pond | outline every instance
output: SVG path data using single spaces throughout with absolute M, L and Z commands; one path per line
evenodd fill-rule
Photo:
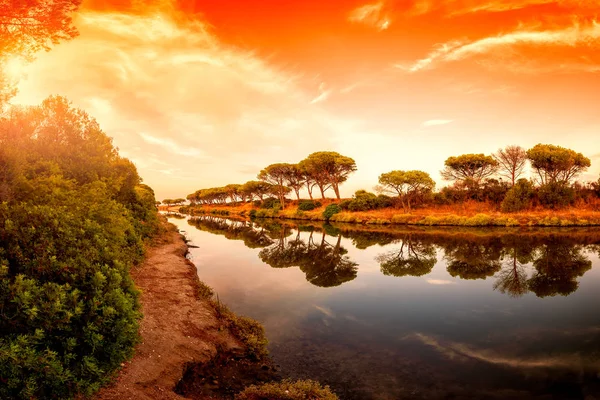
M 284 374 L 293 378 L 313 379 L 329 385 L 343 399 L 600 399 L 600 229 L 544 230 L 380 227 L 336 225 L 299 225 L 270 220 L 249 222 L 210 217 L 187 219 L 170 218 L 197 248 L 190 249 L 201 280 L 211 286 L 234 312 L 260 320 L 266 328 L 270 353 Z

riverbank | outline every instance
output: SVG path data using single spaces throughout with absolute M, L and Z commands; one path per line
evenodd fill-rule
M 158 237 L 149 249 L 144 263 L 130 272 L 141 294 L 141 308 L 144 316 L 140 323 L 141 342 L 136 348 L 135 356 L 124 365 L 113 384 L 101 390 L 96 396 L 97 400 L 138 399 L 184 399 L 173 390 L 183 375 L 186 364 L 207 362 L 216 355 L 218 349 L 240 349 L 241 346 L 232 333 L 222 329 L 224 323 L 217 317 L 213 304 L 207 299 L 201 298 L 198 294 L 198 278 L 195 266 L 185 257 L 187 246 L 182 236 L 178 233 L 173 225 L 165 223 L 167 231 Z
M 600 211 L 571 208 L 559 210 L 536 210 L 519 213 L 501 213 L 484 203 L 468 203 L 461 206 L 443 206 L 435 208 L 418 209 L 406 214 L 399 209 L 389 208 L 360 212 L 342 211 L 332 216 L 329 221 L 333 222 L 359 224 L 390 225 L 443 226 L 478 226 L 529 227 L 533 226 L 546 227 L 600 226 Z M 323 213 L 327 205 L 336 203 L 332 200 L 320 200 L 321 205 L 313 210 L 309 211 L 302 211 L 298 210 L 297 202 L 292 202 L 283 210 L 258 208 L 250 203 L 235 205 L 208 205 L 192 207 L 183 207 L 182 211 L 190 215 L 213 215 L 248 218 L 252 216 L 258 218 L 270 218 L 294 220 L 325 221 Z M 175 212 L 175 207 L 170 209 Z
M 98 400 L 147 399 L 203 399 L 208 398 L 217 400 L 234 399 L 254 399 L 253 395 L 268 395 L 273 399 L 303 399 L 315 393 L 318 398 L 336 400 L 336 396 L 316 382 L 283 380 L 268 354 L 266 337 L 262 325 L 250 318 L 237 316 L 215 298 L 212 289 L 199 280 L 196 267 L 187 257 L 188 245 L 175 226 L 163 219 L 164 232 L 155 239 L 148 249 L 145 261 L 131 272 L 132 277 L 141 293 L 140 300 L 143 317 L 140 323 L 141 342 L 136 348 L 134 357 L 125 363 L 111 384 L 104 388 L 94 397 Z M 278 397 L 278 392 L 287 393 L 282 397 Z M 288 393 L 296 393 L 291 398 Z

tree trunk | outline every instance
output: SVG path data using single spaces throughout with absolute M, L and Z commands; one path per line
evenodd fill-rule
M 322 185 L 318 185 L 322 196 L 322 199 L 326 199 L 325 198 L 324 190 Z
M 299 188 L 296 188 L 294 189 L 297 196 L 297 199 L 300 200 L 299 192 Z
M 340 200 L 340 198 L 339 187 L 337 183 L 336 183 L 332 185 L 337 199 Z

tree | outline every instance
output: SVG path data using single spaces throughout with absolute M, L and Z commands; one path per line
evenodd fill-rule
M 316 183 L 320 189 L 323 198 L 326 198 L 324 193 L 330 186 L 334 191 L 337 199 L 340 200 L 339 185 L 347 180 L 349 175 L 357 170 L 355 161 L 349 157 L 343 156 L 336 152 L 316 152 L 311 154 L 304 160 L 300 162 L 301 169 L 307 172 Z
M 546 144 L 538 144 L 527 151 L 527 156 L 531 163 L 532 168 L 536 171 L 541 186 L 553 183 L 566 184 L 570 183 L 570 181 L 590 167 L 591 163 L 590 159 L 581 154 L 569 149 L 558 146 Z
M 300 200 L 299 190 L 305 185 L 305 175 L 304 173 L 298 164 L 291 164 L 289 169 L 285 178 L 288 187 L 294 190 L 298 200 Z
M 420 195 L 431 192 L 435 186 L 435 183 L 428 173 L 416 170 L 406 171 L 397 170 L 379 175 L 380 190 L 392 193 L 397 194 L 405 211 L 411 211 L 411 203 Z
M 238 200 L 241 196 L 240 192 L 242 185 L 238 184 L 230 184 L 225 186 L 225 190 L 226 190 L 231 202 L 234 203 Z
M 453 181 L 458 181 L 462 182 L 471 180 L 477 185 L 481 184 L 484 179 L 491 176 L 497 172 L 498 162 L 491 156 L 487 156 L 483 154 L 466 154 L 455 157 L 449 157 L 445 162 L 445 168 L 441 172 L 442 177 L 446 180 Z
M 499 149 L 493 156 L 497 162 L 499 167 L 498 172 L 501 175 L 508 178 L 511 182 L 511 186 L 514 186 L 516 181 L 522 174 L 527 161 L 527 153 L 521 146 L 512 145 L 507 147 L 504 149 Z
M 275 192 L 280 202 L 282 209 L 285 209 L 285 197 L 287 193 L 289 193 L 288 189 L 286 185 L 288 177 L 293 173 L 294 167 L 292 164 L 282 163 L 276 163 L 269 166 L 260 171 L 257 177 L 261 180 L 275 186 Z
M 310 199 L 313 200 L 312 192 L 317 183 L 310 171 L 310 164 L 304 160 L 297 165 L 298 170 L 302 177 L 302 181 L 307 190 Z
M 265 195 L 269 194 L 271 189 L 272 185 L 266 182 L 262 181 L 249 181 L 242 185 L 241 190 L 244 196 L 250 200 L 254 197 L 262 201 Z
M 72 24 L 71 14 L 77 10 L 82 0 L 1 0 L 0 5 L 0 66 L 10 57 L 21 57 L 30 61 L 35 53 L 41 50 L 50 50 L 52 46 L 66 40 L 72 39 L 79 34 Z M 9 80 L 0 73 L 0 106 L 12 96 L 15 92 L 10 86 Z
M 391 251 L 377 256 L 376 261 L 380 263 L 381 272 L 385 275 L 401 277 L 406 276 L 421 276 L 429 274 L 437 262 L 436 251 L 434 246 L 418 240 L 413 240 L 410 234 L 400 240 L 401 246 L 397 249 Z

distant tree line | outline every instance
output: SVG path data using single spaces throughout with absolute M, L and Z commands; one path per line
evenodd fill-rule
M 356 164 L 353 159 L 334 152 L 316 152 L 311 154 L 305 159 L 296 164 L 278 163 L 270 165 L 259 172 L 256 180 L 249 181 L 243 184 L 230 184 L 223 187 L 204 189 L 199 190 L 187 196 L 187 200 L 194 204 L 225 204 L 229 202 L 248 202 L 255 199 L 261 201 L 268 197 L 277 197 L 282 208 L 285 208 L 286 196 L 293 191 L 299 201 L 301 189 L 306 189 L 311 200 L 313 199 L 313 192 L 317 187 L 323 199 L 327 190 L 333 190 L 337 199 L 341 199 L 340 195 L 339 186 L 348 179 L 349 175 L 356 170 Z
M 467 201 L 486 202 L 505 212 L 518 212 L 538 205 L 547 208 L 558 208 L 572 205 L 579 201 L 596 204 L 600 195 L 600 179 L 595 182 L 581 183 L 575 180 L 592 165 L 590 159 L 568 148 L 547 144 L 539 144 L 528 150 L 513 145 L 499 150 L 494 154 L 465 154 L 448 158 L 441 173 L 442 178 L 452 183 L 435 192 L 436 183 L 427 172 L 415 170 L 394 170 L 380 175 L 375 190 L 379 195 L 363 190 L 357 191 L 353 197 L 338 203 L 341 209 L 353 211 L 364 211 L 389 207 L 398 207 L 409 213 L 415 207 L 461 204 Z M 262 202 L 268 198 L 276 198 L 281 209 L 285 207 L 287 196 L 293 191 L 300 201 L 300 191 L 305 189 L 312 201 L 314 189 L 318 188 L 322 199 L 330 188 L 337 199 L 341 201 L 339 187 L 357 168 L 353 159 L 334 152 L 316 152 L 296 164 L 279 163 L 270 165 L 259 172 L 257 179 L 242 184 L 230 184 L 223 187 L 202 189 L 187 196 L 191 204 L 226 204 L 255 201 Z M 532 176 L 528 179 L 524 177 L 528 165 Z

